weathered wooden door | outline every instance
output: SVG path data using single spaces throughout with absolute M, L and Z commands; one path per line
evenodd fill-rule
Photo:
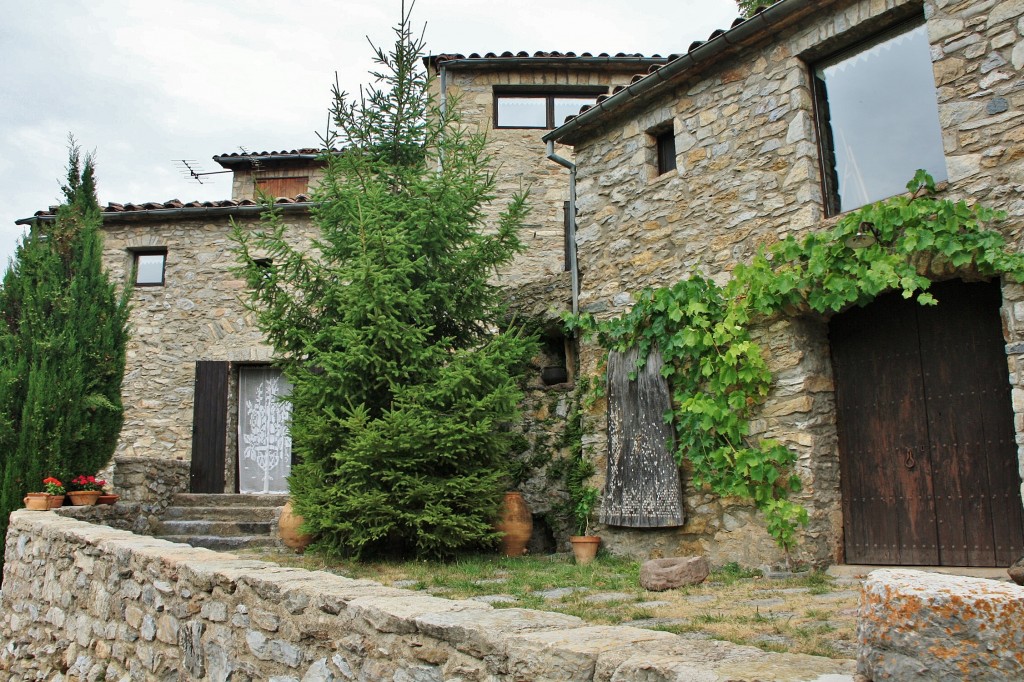
M 842 486 L 846 563 L 969 566 L 1006 566 L 1024 554 L 1020 483 L 1006 359 L 999 315 L 1000 291 L 997 283 L 966 283 L 956 280 L 933 285 L 938 306 L 922 306 L 895 293 L 880 296 L 873 304 L 835 316 L 829 327 L 835 376 Z
M 223 493 L 225 485 L 225 451 L 226 445 L 228 381 L 229 363 L 224 361 L 197 361 L 194 388 L 192 452 L 190 467 L 190 493 Z

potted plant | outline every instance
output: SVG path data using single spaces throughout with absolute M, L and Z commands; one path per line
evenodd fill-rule
M 49 496 L 48 501 L 48 508 L 53 509 L 62 506 L 64 501 L 66 492 L 64 487 L 60 480 L 53 477 L 48 477 L 43 479 L 44 489 Z
M 592 486 L 583 486 L 573 509 L 578 535 L 569 537 L 577 564 L 588 564 L 595 558 L 600 542 L 600 536 L 590 535 L 589 530 L 590 517 L 599 495 L 599 490 Z
M 70 481 L 68 488 L 68 494 L 73 505 L 80 506 L 94 505 L 99 497 L 102 493 L 102 489 L 106 482 L 91 475 L 80 475 Z

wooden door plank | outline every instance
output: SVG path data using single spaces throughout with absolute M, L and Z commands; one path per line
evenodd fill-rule
M 943 451 L 946 474 L 936 480 L 943 565 L 989 566 L 1005 565 L 1018 558 L 1021 541 L 1019 481 L 1007 366 L 998 309 L 1002 298 L 997 284 L 953 281 L 934 286 L 940 307 L 921 310 L 923 355 L 930 360 L 929 421 L 937 451 Z
M 197 361 L 194 388 L 192 454 L 190 466 L 190 491 L 194 493 L 224 493 L 227 416 L 228 374 L 229 363 L 225 361 Z
M 679 470 L 674 455 L 672 425 L 663 418 L 671 406 L 667 382 L 661 375 L 662 359 L 656 349 L 651 352 L 643 369 L 636 369 L 639 350 L 635 347 L 624 353 L 610 351 L 608 361 L 608 439 L 607 480 L 599 520 L 605 524 L 630 527 L 667 527 L 684 525 L 685 519 Z
M 937 556 L 927 454 L 911 468 L 905 466 L 907 452 L 926 451 L 927 437 L 915 316 L 908 314 L 901 298 L 888 295 L 880 297 L 870 308 L 853 309 L 833 318 L 830 329 L 835 377 L 844 516 L 846 561 L 850 563 L 891 564 L 920 564 L 932 562 Z

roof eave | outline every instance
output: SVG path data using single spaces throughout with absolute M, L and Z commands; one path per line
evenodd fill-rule
M 821 5 L 814 0 L 781 0 L 723 32 L 589 108 L 543 136 L 545 142 L 554 141 L 572 146 L 586 139 L 598 125 L 608 122 L 618 112 L 624 112 L 651 97 L 687 78 L 694 70 L 730 49 L 739 49 L 742 45 L 779 26 L 804 10 Z
M 259 204 L 255 205 L 216 207 L 190 207 L 101 212 L 101 218 L 104 223 L 113 222 L 128 222 L 147 219 L 158 220 L 172 220 L 211 217 L 258 216 L 268 210 L 266 206 Z M 313 202 L 275 203 L 274 209 L 286 213 L 307 212 L 316 204 Z M 17 220 L 14 225 L 28 225 L 55 222 L 56 214 L 43 214 Z

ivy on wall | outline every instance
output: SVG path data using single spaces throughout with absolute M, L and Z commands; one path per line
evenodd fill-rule
M 673 408 L 665 417 L 675 425 L 677 461 L 689 460 L 696 486 L 708 486 L 715 494 L 749 499 L 765 516 L 768 532 L 786 552 L 794 547 L 798 528 L 807 522 L 807 510 L 789 498 L 802 484 L 793 469 L 797 454 L 776 440 L 755 438 L 749 433 L 751 416 L 767 396 L 773 380 L 761 347 L 750 335 L 751 324 L 776 314 L 835 313 L 854 305 L 865 305 L 881 293 L 894 289 L 926 306 L 934 304 L 928 272 L 957 272 L 971 267 L 981 277 L 1003 274 L 1018 282 L 1024 281 L 1024 255 L 1008 251 L 1004 236 L 984 224 L 1005 218 L 1005 213 L 936 196 L 933 178 L 921 170 L 907 186 L 910 192 L 845 214 L 831 230 L 793 237 L 760 248 L 750 264 L 737 265 L 725 287 L 696 274 L 669 287 L 641 291 L 632 309 L 620 317 L 599 322 L 589 314 L 567 319 L 567 325 L 608 350 L 624 350 L 638 344 L 640 367 L 654 347 L 662 354 L 663 372 L 672 390 Z

